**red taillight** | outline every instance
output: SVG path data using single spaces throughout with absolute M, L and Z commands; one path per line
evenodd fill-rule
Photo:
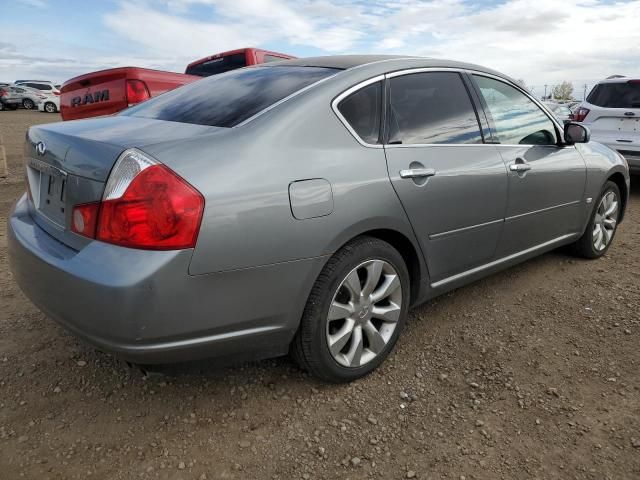
M 192 248 L 196 242 L 204 206 L 204 199 L 196 190 L 166 167 L 158 164 L 147 168 L 136 176 L 120 198 L 102 201 L 96 237 L 99 240 L 127 247 L 162 250 Z
M 74 206 L 72 218 L 72 230 L 79 234 L 105 242 L 132 248 L 156 250 L 169 250 L 191 248 L 195 247 L 204 209 L 204 198 L 197 190 L 167 167 L 133 148 L 123 153 L 116 163 L 108 179 L 102 201 Z
M 640 84 L 640 79 L 632 79 L 634 80 L 630 80 L 626 83 L 633 84 Z
M 71 228 L 73 232 L 93 239 L 95 236 L 99 210 L 100 206 L 100 202 L 92 202 L 94 203 L 89 203 L 77 205 L 73 208 L 72 215 L 72 221 Z
M 53 91 L 53 94 L 57 96 L 61 95 L 60 94 L 60 92 L 58 91 Z
M 136 104 L 144 101 L 150 98 L 150 95 L 145 83 L 142 80 L 126 80 L 126 89 L 127 103 L 130 105 Z
M 584 121 L 590 110 L 582 107 L 579 107 L 574 114 L 575 120 L 576 122 L 580 122 Z
M 8 92 L 6 90 L 0 89 L 0 96 L 8 96 Z

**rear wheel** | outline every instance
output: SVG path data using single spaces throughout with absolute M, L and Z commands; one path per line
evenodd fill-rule
M 317 280 L 308 299 L 300 326 L 292 345 L 292 354 L 300 366 L 321 379 L 332 382 L 347 382 L 364 376 L 380 365 L 392 350 L 406 320 L 409 302 L 410 281 L 407 268 L 401 255 L 389 244 L 376 238 L 361 237 L 346 245 L 330 259 Z
M 609 248 L 613 240 L 617 227 L 620 214 L 621 204 L 621 195 L 618 187 L 613 181 L 608 181 L 604 186 L 603 190 L 595 205 L 588 225 L 582 237 L 572 245 L 573 252 L 577 255 L 586 258 L 593 259 L 598 258 L 605 254 Z
M 57 109 L 54 103 L 50 102 L 46 102 L 44 106 L 44 110 L 48 113 L 54 113 L 58 110 Z
M 35 107 L 35 103 L 30 99 L 26 98 L 22 101 L 23 108 L 30 110 L 34 108 Z

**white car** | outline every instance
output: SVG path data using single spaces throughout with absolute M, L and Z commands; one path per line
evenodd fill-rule
M 617 151 L 625 157 L 632 173 L 640 174 L 640 79 L 631 79 L 624 77 L 605 79 L 595 86 L 586 99 L 575 112 L 575 121 L 580 122 L 589 127 L 591 131 L 591 139 L 604 144 Z
M 19 85 L 28 87 L 34 89 L 38 90 L 45 94 L 51 94 L 60 95 L 60 85 L 55 84 L 54 82 L 42 80 L 16 80 L 13 85 Z
M 53 113 L 59 112 L 60 108 L 60 96 L 58 95 L 50 94 L 45 96 L 38 105 L 38 110 L 42 112 Z

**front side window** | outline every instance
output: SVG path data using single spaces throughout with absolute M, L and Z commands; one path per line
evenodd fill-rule
M 459 74 L 455 72 L 428 72 L 398 76 L 390 79 L 390 109 L 389 144 L 474 144 L 483 142 L 476 114 L 467 91 Z
M 274 66 L 272 67 L 254 67 L 232 71 L 218 76 L 213 76 L 191 83 L 148 100 L 122 112 L 121 115 L 220 127 L 233 127 L 286 97 L 316 82 L 333 75 L 341 70 L 330 68 L 289 66 Z
M 502 144 L 545 145 L 553 145 L 557 143 L 555 127 L 553 123 L 549 118 L 531 99 L 515 88 L 503 82 L 483 76 L 474 75 L 474 78 L 487 105 L 488 111 L 493 120 L 498 141 Z
M 364 87 L 342 100 L 338 106 L 338 110 L 360 138 L 367 143 L 374 144 L 379 142 L 382 107 L 382 81 Z

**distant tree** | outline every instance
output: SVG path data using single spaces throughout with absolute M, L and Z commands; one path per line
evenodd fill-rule
M 516 82 L 518 84 L 526 90 L 528 91 L 530 90 L 528 86 L 526 84 L 524 80 L 525 79 L 517 79 Z
M 559 100 L 573 100 L 573 91 L 574 89 L 572 83 L 564 81 L 560 84 L 555 86 L 552 91 L 552 98 Z

